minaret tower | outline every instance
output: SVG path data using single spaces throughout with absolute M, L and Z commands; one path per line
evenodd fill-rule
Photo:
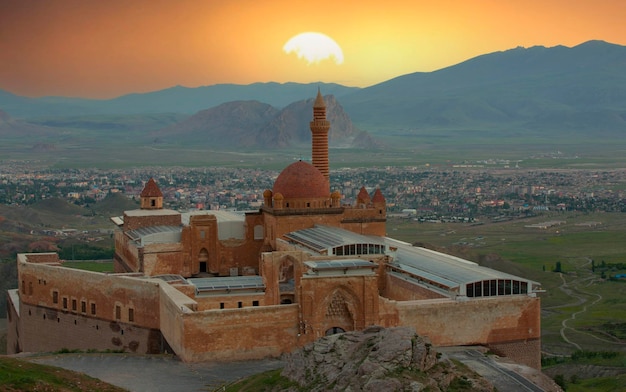
M 330 123 L 326 118 L 326 105 L 318 87 L 318 93 L 313 108 L 313 121 L 310 122 L 310 128 L 312 135 L 312 163 L 323 175 L 329 182 L 328 138 L 328 134 L 330 127 Z

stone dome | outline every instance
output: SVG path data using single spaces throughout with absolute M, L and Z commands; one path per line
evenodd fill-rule
M 321 172 L 315 167 L 308 162 L 298 161 L 286 167 L 279 175 L 274 184 L 273 190 L 274 194 L 281 193 L 285 199 L 327 198 L 330 194 L 328 182 Z

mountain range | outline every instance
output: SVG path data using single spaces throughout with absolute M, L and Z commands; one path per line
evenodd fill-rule
M 522 132 L 558 139 L 572 134 L 611 138 L 626 136 L 626 47 L 601 41 L 589 41 L 571 48 L 563 46 L 519 48 L 482 55 L 453 66 L 432 72 L 418 72 L 401 76 L 367 88 L 357 88 L 325 83 L 300 84 L 257 83 L 249 85 L 220 85 L 192 88 L 179 87 L 143 94 L 131 94 L 109 100 L 95 100 L 56 97 L 28 98 L 0 91 L 0 108 L 6 112 L 0 120 L 0 135 L 15 134 L 16 124 L 24 128 L 24 134 L 36 131 L 50 136 L 60 129 L 65 135 L 73 129 L 87 129 L 102 132 L 112 129 L 133 132 L 139 137 L 163 143 L 210 143 L 227 148 L 252 147 L 281 147 L 305 143 L 308 139 L 311 101 L 319 87 L 326 96 L 332 128 L 331 145 L 371 147 L 377 144 L 370 134 L 380 137 L 392 134 L 413 135 L 481 130 L 494 132 L 495 138 Z M 10 132 L 7 124 L 13 124 Z

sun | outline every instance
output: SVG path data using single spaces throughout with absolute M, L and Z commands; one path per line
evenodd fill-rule
M 296 35 L 288 40 L 283 47 L 283 51 L 288 54 L 295 52 L 299 59 L 305 59 L 308 64 L 317 64 L 324 60 L 332 59 L 338 65 L 342 64 L 344 59 L 342 50 L 335 40 L 324 34 L 316 32 L 305 32 Z

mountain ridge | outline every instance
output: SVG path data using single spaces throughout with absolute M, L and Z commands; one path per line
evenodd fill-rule
M 110 122 L 105 116 L 84 121 L 77 118 L 70 121 L 63 114 L 83 110 L 90 105 L 103 104 L 102 108 L 88 109 L 102 112 L 127 111 L 157 111 L 167 107 L 169 114 L 181 108 L 196 114 L 154 118 L 132 129 L 157 136 L 166 128 L 174 129 L 198 113 L 231 102 L 256 101 L 275 108 L 277 118 L 249 125 L 235 115 L 220 118 L 210 117 L 210 121 L 221 123 L 221 131 L 217 132 L 217 124 L 205 125 L 216 129 L 210 135 L 231 148 L 250 147 L 286 146 L 300 143 L 308 133 L 308 118 L 300 115 L 290 118 L 287 112 L 279 114 L 281 110 L 311 98 L 318 87 L 326 96 L 334 96 L 345 115 L 354 122 L 342 131 L 347 140 L 359 134 L 371 141 L 369 134 L 383 136 L 393 133 L 411 135 L 435 134 L 443 136 L 451 132 L 482 130 L 496 137 L 505 137 L 510 134 L 527 134 L 535 138 L 557 140 L 575 135 L 579 138 L 620 138 L 626 135 L 626 46 L 593 40 L 571 47 L 567 46 L 516 48 L 481 55 L 436 71 L 409 73 L 366 88 L 356 88 L 324 83 L 256 83 L 248 85 L 220 85 L 192 88 L 178 86 L 150 93 L 130 94 L 107 101 L 82 100 L 76 98 L 48 97 L 40 99 L 21 97 L 0 90 L 0 108 L 16 119 L 10 108 L 20 108 L 21 113 L 54 116 L 45 120 L 30 120 L 54 129 L 81 126 L 105 132 L 107 126 L 122 131 L 124 120 Z M 237 134 L 246 135 L 245 143 L 233 143 L 220 140 Z M 258 131 L 253 136 L 248 129 L 237 129 L 246 126 Z M 210 93 L 210 99 L 200 97 Z M 341 117 L 330 120 L 341 122 Z M 365 141 L 364 147 L 373 145 Z

